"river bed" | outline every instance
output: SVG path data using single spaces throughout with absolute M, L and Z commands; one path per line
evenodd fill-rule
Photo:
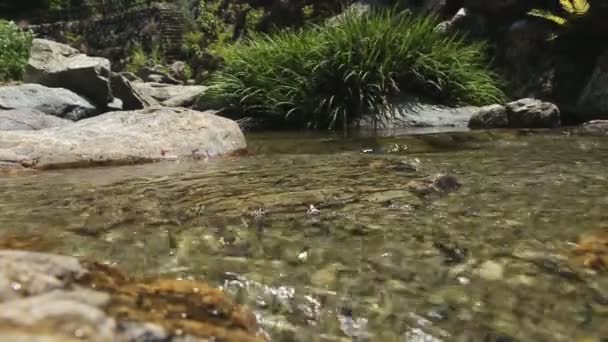
M 605 227 L 608 223 L 608 138 L 573 136 L 555 132 L 459 132 L 391 137 L 351 137 L 305 134 L 261 134 L 248 136 L 249 154 L 199 162 L 162 163 L 124 167 L 0 174 L 0 239 L 38 238 L 41 250 L 101 261 L 142 277 L 164 276 L 204 280 L 225 290 L 239 302 L 249 305 L 274 341 L 605 341 L 608 337 L 608 279 L 605 271 L 590 268 L 571 253 L 579 236 Z M 447 175 L 458 182 L 437 183 L 438 175 Z

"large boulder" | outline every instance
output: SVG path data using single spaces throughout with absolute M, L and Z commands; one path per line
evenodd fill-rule
M 145 282 L 129 278 L 118 270 L 90 262 L 84 263 L 73 257 L 22 251 L 0 250 L 0 341 L 34 341 L 57 342 L 84 341 L 117 341 L 130 342 L 153 341 L 185 341 L 200 342 L 220 339 L 229 342 L 263 342 L 263 338 L 257 335 L 259 329 L 254 315 L 244 307 L 233 303 L 221 291 L 201 282 L 161 279 Z
M 130 80 L 125 76 L 121 74 L 113 73 L 111 77 L 111 86 L 113 95 L 122 100 L 122 110 L 136 110 L 158 105 L 158 101 L 146 94 L 141 92 L 133 86 Z
M 71 121 L 54 116 L 46 114 L 35 109 L 29 109 L 17 109 L 0 111 L 0 131 L 23 130 L 38 130 L 48 128 L 66 126 L 72 123 Z
M 469 120 L 469 127 L 475 129 L 506 128 L 552 128 L 560 126 L 560 112 L 556 105 L 535 99 L 526 98 L 511 102 L 504 106 L 500 105 L 491 105 L 480 108 Z
M 48 114 L 71 120 L 78 120 L 96 115 L 98 112 L 97 108 L 85 99 L 66 89 L 60 88 L 50 88 L 36 84 L 24 84 L 20 85 L 16 85 L 0 87 L 0 109 L 8 110 L 13 109 L 35 109 Z
M 32 132 L 22 131 L 0 132 L 0 159 L 8 166 L 19 166 L 38 168 L 79 167 L 100 165 L 137 163 L 188 158 L 201 158 L 226 154 L 246 147 L 244 135 L 234 121 L 214 115 L 214 112 L 200 112 L 179 108 L 155 107 L 137 111 L 111 112 L 81 121 L 69 126 Z
M 68 89 L 87 98 L 101 108 L 112 102 L 113 98 L 110 89 L 110 63 L 108 59 L 97 57 L 89 57 L 66 45 L 43 39 L 34 39 L 31 51 L 31 55 L 27 65 L 24 80 L 30 83 L 36 83 L 51 87 L 60 87 Z
M 599 119 L 608 119 L 608 51 L 606 51 L 598 58 L 592 75 L 580 95 L 577 106 L 577 115 L 579 120 L 584 121 Z

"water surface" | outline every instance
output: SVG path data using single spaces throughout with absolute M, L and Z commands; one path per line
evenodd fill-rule
M 578 137 L 554 133 L 465 133 L 461 132 L 386 138 L 365 137 L 344 139 L 334 136 L 279 134 L 249 136 L 250 155 L 202 162 L 163 163 L 126 167 L 55 171 L 0 176 L 0 238 L 42 237 L 45 250 L 104 261 L 138 275 L 203 279 L 226 290 L 239 301 L 252 306 L 274 341 L 602 341 L 608 338 L 608 278 L 603 272 L 591 272 L 570 257 L 577 236 L 608 224 L 608 138 Z M 433 188 L 431 181 L 437 173 L 455 176 L 462 186 L 448 189 Z M 306 215 L 310 203 L 321 210 L 321 216 Z M 251 212 L 264 207 L 266 215 L 258 220 Z

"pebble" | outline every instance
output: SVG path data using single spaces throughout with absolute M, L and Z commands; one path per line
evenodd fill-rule
M 501 280 L 503 278 L 504 270 L 503 266 L 497 262 L 489 260 L 481 264 L 478 270 L 478 275 L 482 278 L 486 280 L 493 281 Z

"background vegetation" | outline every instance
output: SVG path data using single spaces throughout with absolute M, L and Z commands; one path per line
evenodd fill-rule
M 21 30 L 15 23 L 11 22 L 0 20 L 0 81 L 17 80 L 21 80 L 29 57 L 32 39 L 32 34 L 28 31 Z
M 291 126 L 302 127 L 307 125 L 319 128 L 335 128 L 368 114 L 380 122 L 390 114 L 402 91 L 412 92 L 431 97 L 446 104 L 483 104 L 501 102 L 504 97 L 496 77 L 488 68 L 483 44 L 468 44 L 461 37 L 445 35 L 434 29 L 437 23 L 436 18 L 399 14 L 394 11 L 380 11 L 372 15 L 360 16 L 347 16 L 339 24 L 312 27 L 301 30 L 283 31 L 273 35 L 255 35 L 243 42 L 225 46 L 217 51 L 225 62 L 212 77 L 205 101 L 225 106 L 227 111 L 244 116 L 267 116 L 286 119 Z

